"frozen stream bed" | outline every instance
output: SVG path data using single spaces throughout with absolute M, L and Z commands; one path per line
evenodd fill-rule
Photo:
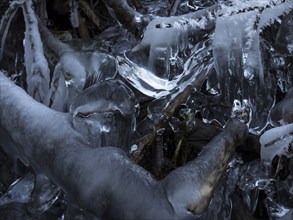
M 66 121 L 81 143 L 92 148 L 118 147 L 141 168 L 131 168 L 137 175 L 138 181 L 147 182 L 152 189 L 154 179 L 160 181 L 168 178 L 168 174 L 196 159 L 204 147 L 226 127 L 231 118 L 236 118 L 247 125 L 249 133 L 246 139 L 236 147 L 235 152 L 228 162 L 220 178 L 213 186 L 213 192 L 205 210 L 185 219 L 273 219 L 288 220 L 293 218 L 293 0 L 236 0 L 232 1 L 218 0 L 173 0 L 153 1 L 149 0 L 89 1 L 66 1 L 68 5 L 56 0 L 52 1 L 13 0 L 0 2 L 0 70 L 37 101 L 53 110 L 60 119 Z M 39 160 L 12 154 L 14 147 L 18 153 L 20 146 L 11 144 L 9 136 L 17 143 L 19 136 L 10 133 L 4 126 L 4 118 L 0 119 L 0 159 L 0 219 L 101 219 L 74 204 L 61 187 L 52 183 L 50 179 L 34 166 Z M 71 131 L 62 131 L 63 126 L 52 125 L 52 133 L 67 134 Z M 24 111 L 36 111 L 34 115 L 51 114 L 49 110 L 37 111 L 32 108 Z M 37 120 L 47 124 L 51 124 L 50 117 Z M 131 178 L 129 172 L 116 182 Z M 81 188 L 87 189 L 92 183 L 85 182 Z M 218 162 L 214 159 L 207 162 L 216 166 Z M 5 104 L 0 103 L 1 108 L 5 109 Z M 179 196 L 179 201 L 184 200 L 183 196 Z M 91 161 L 83 161 L 90 166 Z M 0 98 L 5 99 L 4 91 Z M 189 177 L 186 171 L 184 178 Z

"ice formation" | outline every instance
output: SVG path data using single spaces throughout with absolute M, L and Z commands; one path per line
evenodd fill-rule
M 128 152 L 132 137 L 136 127 L 136 116 L 138 113 L 138 106 L 133 93 L 122 81 L 107 80 L 96 84 L 86 89 L 78 95 L 73 101 L 70 107 L 70 112 L 73 118 L 73 125 L 75 129 L 88 138 L 88 144 L 94 147 L 118 146 Z
M 292 148 L 293 138 L 293 123 L 285 125 L 279 127 L 273 128 L 267 131 L 260 137 L 261 149 L 261 159 L 265 161 L 269 161 L 271 162 L 273 158 L 277 155 L 285 155 L 289 157 L 293 157 L 292 152 L 290 152 L 290 148 Z
M 37 174 L 36 184 L 29 173 L 13 185 L 0 198 L 0 211 L 7 207 L 16 208 L 16 203 L 27 204 L 32 213 L 46 213 L 59 198 L 60 190 L 37 171 L 43 172 L 65 191 L 71 203 L 79 204 L 77 209 L 85 219 L 95 216 L 107 219 L 114 217 L 130 219 L 140 218 L 193 219 L 199 212 L 198 219 L 229 219 L 237 206 L 233 197 L 240 192 L 242 201 L 252 215 L 257 209 L 258 203 L 262 200 L 269 218 L 291 219 L 293 190 L 292 155 L 293 132 L 292 115 L 292 26 L 293 0 L 246 0 L 224 1 L 175 1 L 179 16 L 166 17 L 168 1 L 145 1 L 149 15 L 141 14 L 128 5 L 126 0 L 104 0 L 104 5 L 119 24 L 104 31 L 96 39 L 98 43 L 75 41 L 63 43 L 37 21 L 31 0 L 12 1 L 0 24 L 0 61 L 11 22 L 18 7 L 22 5 L 26 29 L 24 42 L 28 89 L 29 94 L 52 109 L 47 108 L 35 102 L 0 73 L 1 83 L 1 99 L 0 142 L 6 150 L 34 168 Z M 144 153 L 145 145 L 152 143 L 163 152 L 169 147 L 163 141 L 167 132 L 171 132 L 177 137 L 184 132 L 196 131 L 199 117 L 205 122 L 211 122 L 208 132 L 198 131 L 187 138 L 188 143 L 195 143 L 199 137 L 209 138 L 217 134 L 213 126 L 225 127 L 224 131 L 217 137 L 200 153 L 198 160 L 192 161 L 172 172 L 162 181 L 156 181 L 151 174 L 128 159 L 126 153 L 139 157 Z M 234 151 L 234 143 L 245 136 L 245 125 L 239 122 L 226 123 L 232 117 L 244 121 L 256 139 L 260 136 L 260 159 L 246 161 L 236 158 L 225 168 Z M 77 27 L 79 14 L 76 1 L 72 0 L 72 26 Z M 58 58 L 56 63 L 52 58 L 52 79 L 44 53 L 49 60 L 49 50 Z M 145 107 L 138 119 L 136 95 Z M 177 144 L 174 154 L 176 158 L 183 142 L 182 137 Z M 139 37 L 146 25 L 145 31 L 139 44 Z M 246 142 L 242 150 L 251 147 Z M 280 101 L 280 93 L 287 95 Z M 66 211 L 72 208 L 70 203 Z M 43 50 L 42 39 L 45 45 Z

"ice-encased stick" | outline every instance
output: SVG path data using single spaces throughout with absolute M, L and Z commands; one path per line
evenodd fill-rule
M 92 148 L 85 144 L 85 138 L 72 128 L 70 114 L 55 111 L 34 100 L 21 89 L 8 79 L 4 74 L 0 72 L 0 144 L 5 151 L 18 157 L 26 163 L 31 165 L 36 172 L 43 173 L 64 190 L 70 200 L 84 210 L 89 212 L 102 219 L 194 219 L 194 213 L 200 213 L 207 205 L 219 178 L 226 168 L 227 164 L 233 153 L 237 144 L 244 138 L 247 131 L 246 126 L 235 119 L 231 121 L 221 133 L 205 146 L 199 157 L 174 171 L 161 181 L 156 181 L 151 174 L 130 160 L 124 152 L 116 147 Z

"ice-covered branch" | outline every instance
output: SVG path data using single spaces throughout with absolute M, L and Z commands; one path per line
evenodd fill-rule
M 39 28 L 42 39 L 47 46 L 60 58 L 64 52 L 68 51 L 72 51 L 72 50 L 69 45 L 61 41 L 53 35 L 53 34 L 48 28 L 41 24 L 40 23 Z
M 44 173 L 56 184 L 64 190 L 70 200 L 75 203 L 84 210 L 89 212 L 102 219 L 194 219 L 194 213 L 200 213 L 207 205 L 218 181 L 234 151 L 236 145 L 245 138 L 247 130 L 244 124 L 236 120 L 232 120 L 219 135 L 206 146 L 197 159 L 174 171 L 161 181 L 157 181 L 146 171 L 134 163 L 119 149 L 115 147 L 108 147 L 93 149 L 85 143 L 85 137 L 73 129 L 69 114 L 57 112 L 35 101 L 0 72 L 0 144 L 7 151 L 13 154 L 32 166 L 36 172 Z
M 143 15 L 139 13 L 129 6 L 126 0 L 103 0 L 103 2 L 106 6 L 108 9 L 110 14 L 121 24 L 131 31 L 135 31 L 138 29 L 140 29 L 148 23 L 150 19 Z
M 43 42 L 42 44 L 41 38 L 38 27 L 38 20 L 33 8 L 32 0 L 26 0 L 22 6 L 25 23 L 26 28 L 25 33 L 25 40 L 24 44 L 25 50 L 25 61 L 27 76 L 28 94 L 38 101 L 43 102 L 49 90 L 50 76 L 50 72 L 47 61 L 44 55 L 43 46 Z
M 40 25 L 41 34 L 45 44 L 56 54 L 59 59 L 59 61 L 55 67 L 49 92 L 44 103 L 55 110 L 64 111 L 68 105 L 77 94 L 81 92 L 89 76 L 91 76 L 95 82 L 112 78 L 116 75 L 116 63 L 115 58 L 110 55 L 93 51 L 76 50 L 69 45 L 56 38 L 49 29 L 42 25 Z

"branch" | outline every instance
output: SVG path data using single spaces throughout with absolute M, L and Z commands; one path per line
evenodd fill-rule
M 111 16 L 130 31 L 134 32 L 137 30 L 142 30 L 147 24 L 152 19 L 139 13 L 129 6 L 126 0 L 102 0 L 105 5 L 108 9 Z
M 57 112 L 35 101 L 0 72 L 0 145 L 4 147 L 4 151 L 8 151 L 31 165 L 37 171 L 46 174 L 52 181 L 63 189 L 71 201 L 75 203 L 81 208 L 103 219 L 194 219 L 193 213 L 200 213 L 208 204 L 214 189 L 221 175 L 225 171 L 227 164 L 233 153 L 237 144 L 244 139 L 247 132 L 246 125 L 236 120 L 231 120 L 222 132 L 205 147 L 198 158 L 172 172 L 162 181 L 156 181 L 148 172 L 131 161 L 122 150 L 115 147 L 107 147 L 94 149 L 87 145 L 84 137 L 72 128 L 71 115 L 64 113 Z
M 83 11 L 93 22 L 98 28 L 100 30 L 102 30 L 101 22 L 100 19 L 91 8 L 85 0 L 81 0 L 79 1 L 80 5 L 80 6 Z
M 26 0 L 22 6 L 26 29 L 25 34 L 25 61 L 27 76 L 28 94 L 38 101 L 43 102 L 46 97 L 49 90 L 50 76 L 50 72 L 47 61 L 44 55 L 43 46 L 40 35 L 38 27 L 38 20 L 33 8 L 32 0 Z

